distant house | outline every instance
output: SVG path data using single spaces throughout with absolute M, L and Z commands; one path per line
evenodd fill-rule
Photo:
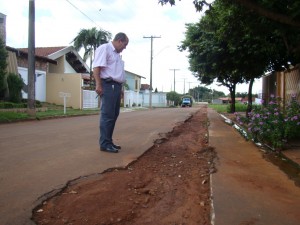
M 44 57 L 57 61 L 57 65 L 49 65 L 49 68 L 47 72 L 52 73 L 73 73 L 88 74 L 89 72 L 89 68 L 78 53 L 73 46 L 63 46 L 59 47 L 43 47 L 35 48 L 35 53 L 37 56 Z M 28 52 L 28 48 L 20 48 L 19 50 L 26 52 Z
M 28 89 L 27 91 L 28 79 L 28 52 L 7 46 L 6 45 L 6 49 L 8 53 L 7 63 L 8 61 L 7 72 L 9 73 L 20 74 L 24 82 L 24 86 L 22 92 L 23 98 L 27 98 Z M 36 71 L 35 73 L 36 99 L 40 101 L 46 101 L 46 74 L 50 65 L 57 65 L 56 61 L 46 57 L 35 55 L 35 65 Z
M 35 49 L 36 61 L 36 99 L 45 102 L 53 103 L 62 105 L 65 102 L 62 96 L 67 95 L 67 106 L 83 109 L 86 108 L 97 108 L 99 104 L 95 91 L 85 90 L 89 88 L 90 80 L 89 68 L 78 53 L 73 46 L 63 46 L 61 47 L 44 47 Z M 10 54 L 11 58 L 15 58 L 14 63 L 11 59 L 9 65 L 15 65 L 13 71 L 20 74 L 23 79 L 25 84 L 28 84 L 27 78 L 28 70 L 28 49 L 26 48 L 15 49 L 7 46 L 7 50 L 12 53 Z M 139 75 L 125 70 L 125 72 L 127 87 L 134 93 L 139 93 L 141 84 L 141 79 L 145 77 Z M 27 98 L 27 91 L 24 87 L 23 94 L 23 98 Z M 131 98 L 127 95 L 127 99 Z
M 126 82 L 127 86 L 128 84 L 129 90 L 132 90 L 136 92 L 139 92 L 141 88 L 141 79 L 146 79 L 146 78 L 137 74 L 130 72 L 126 70 L 125 69 Z
M 150 91 L 150 85 L 148 84 L 141 84 L 140 92 L 141 90 L 141 92 L 145 92 L 146 93 Z
M 213 98 L 212 103 L 217 104 L 230 104 L 231 102 L 231 98 L 229 97 L 220 97 L 222 98 L 214 99 Z M 243 103 L 247 102 L 247 98 L 237 97 L 236 99 L 235 97 L 235 102 L 238 103 Z
M 61 97 L 61 93 L 67 93 L 71 96 L 68 100 L 68 106 L 75 108 L 83 108 L 84 99 L 83 96 L 82 89 L 84 82 L 89 76 L 89 69 L 72 45 L 67 47 L 51 47 L 35 48 L 35 70 L 36 68 L 35 77 L 35 95 L 36 100 L 58 104 L 63 104 L 63 98 Z M 21 48 L 17 49 L 7 46 L 6 48 L 9 53 L 9 67 L 17 68 L 17 73 L 19 73 L 23 79 L 25 84 L 25 87 L 22 92 L 23 98 L 27 98 L 27 90 L 26 86 L 28 83 L 28 48 Z

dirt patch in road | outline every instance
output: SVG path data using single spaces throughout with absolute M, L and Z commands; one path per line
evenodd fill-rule
M 211 203 L 210 198 L 210 174 L 214 172 L 214 163 L 215 153 L 213 149 L 208 146 L 208 131 L 207 110 L 206 106 L 202 106 L 194 115 L 182 124 L 176 127 L 162 139 L 156 141 L 153 147 L 146 152 L 136 161 L 124 168 L 115 168 L 98 175 L 85 178 L 66 186 L 60 193 L 46 201 L 33 211 L 33 220 L 40 225 L 57 225 L 61 224 L 76 225 L 86 224 L 91 225 L 125 224 L 147 225 L 170 225 L 203 225 L 210 224 Z

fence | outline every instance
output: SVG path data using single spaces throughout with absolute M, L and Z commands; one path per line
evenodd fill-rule
M 284 105 L 288 104 L 293 96 L 295 96 L 298 102 L 299 100 L 300 102 L 300 65 L 299 65 L 290 70 L 287 70 L 283 72 L 275 72 L 265 77 L 263 77 L 263 89 L 262 98 L 267 102 L 269 102 L 270 96 L 273 95 L 281 98 Z
M 98 108 L 100 104 L 99 105 L 99 100 L 95 91 L 85 90 L 83 90 L 83 107 L 81 108 L 85 109 L 89 109 Z
M 124 107 L 133 107 L 137 106 L 142 107 L 149 107 L 149 102 L 150 98 L 149 93 L 140 93 L 130 90 L 126 91 L 124 91 Z M 100 104 L 100 100 L 97 96 L 96 92 L 94 91 L 87 90 L 83 90 L 83 109 L 88 109 L 99 108 Z M 155 107 L 165 107 L 167 106 L 166 93 L 160 92 L 156 93 L 152 93 L 152 106 Z
M 124 107 L 130 107 L 137 106 L 148 107 L 150 106 L 149 101 L 150 103 L 150 93 L 144 93 L 146 92 L 140 93 L 130 90 L 124 92 Z M 162 92 L 157 92 L 152 93 L 152 107 L 165 107 L 169 104 L 167 104 L 166 93 Z

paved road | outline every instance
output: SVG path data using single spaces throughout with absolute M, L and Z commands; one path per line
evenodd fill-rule
M 102 172 L 108 168 L 125 166 L 138 157 L 153 145 L 153 141 L 159 138 L 161 133 L 166 133 L 172 130 L 173 127 L 187 119 L 197 108 L 160 109 L 128 112 L 121 113 L 116 127 L 115 138 L 115 142 L 122 145 L 122 150 L 117 155 L 99 151 L 98 142 L 98 116 L 89 116 L 47 120 L 15 123 L 13 124 L 0 124 L 0 225 L 28 225 L 33 223 L 30 219 L 32 209 L 41 202 L 44 194 L 61 188 L 69 181 L 84 176 Z

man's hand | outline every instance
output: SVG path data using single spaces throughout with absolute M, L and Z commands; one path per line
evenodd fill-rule
M 102 82 L 98 82 L 96 85 L 96 89 L 95 90 L 99 97 L 100 96 L 103 94 L 103 91 L 101 83 Z
M 123 99 L 124 95 L 124 90 L 122 88 L 121 93 L 121 99 Z

